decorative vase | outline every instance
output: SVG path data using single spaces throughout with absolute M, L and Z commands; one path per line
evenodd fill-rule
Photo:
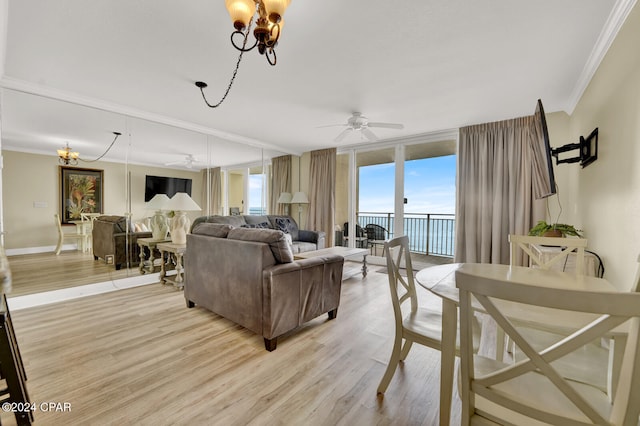
M 189 230 L 190 224 L 191 223 L 189 219 L 184 211 L 176 211 L 175 215 L 171 221 L 171 227 L 170 234 L 172 243 L 177 244 L 186 244 L 186 236 Z
M 152 238 L 155 240 L 165 240 L 169 231 L 168 221 L 166 216 L 160 211 L 159 211 L 152 217 L 151 224 Z

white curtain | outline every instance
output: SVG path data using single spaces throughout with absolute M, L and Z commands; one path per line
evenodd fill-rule
M 533 199 L 533 169 L 532 138 L 540 137 L 535 130 L 534 116 L 530 116 L 505 121 L 469 126 L 460 129 L 458 161 L 458 169 L 455 262 L 498 263 L 509 264 L 508 234 L 512 233 L 526 235 L 531 227 L 539 220 L 543 220 L 545 216 L 545 201 Z
M 271 160 L 272 168 L 272 175 L 270 197 L 269 211 L 272 214 L 282 215 L 286 214 L 290 205 L 277 203 L 280 194 L 284 192 L 291 193 L 292 189 L 292 155 L 286 155 L 284 156 L 276 157 Z
M 319 231 L 324 231 L 326 234 L 326 247 L 333 247 L 334 231 L 335 195 L 336 175 L 336 148 L 331 148 L 322 150 L 312 151 L 310 161 L 310 202 L 307 229 Z

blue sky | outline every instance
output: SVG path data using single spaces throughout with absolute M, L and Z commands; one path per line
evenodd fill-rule
M 405 213 L 432 213 L 455 214 L 455 175 L 456 159 L 455 155 L 440 157 L 409 161 L 405 162 L 405 197 L 409 200 L 405 207 Z M 394 212 L 394 182 L 395 166 L 391 163 L 378 165 L 361 167 L 359 179 L 359 211 L 364 212 Z M 261 175 L 250 175 L 250 207 L 260 207 Z
M 405 197 L 409 200 L 405 207 L 405 213 L 455 213 L 455 179 L 456 155 L 437 157 L 427 159 L 413 160 L 405 162 Z M 361 167 L 359 179 L 359 212 L 394 212 L 394 182 L 395 166 L 391 163 L 371 166 Z

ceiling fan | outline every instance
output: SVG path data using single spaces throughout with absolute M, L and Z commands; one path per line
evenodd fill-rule
M 191 154 L 189 154 L 185 156 L 184 160 L 165 163 L 163 164 L 166 166 L 178 165 L 182 165 L 188 169 L 192 169 L 195 163 L 196 164 L 203 164 L 202 162 L 198 161 L 196 157 Z
M 347 128 L 340 133 L 334 140 L 335 142 L 339 142 L 345 138 L 351 131 L 359 131 L 370 141 L 377 141 L 378 137 L 369 129 L 373 127 L 395 129 L 403 129 L 405 125 L 396 123 L 370 122 L 367 117 L 363 116 L 360 112 L 353 112 L 351 117 L 348 118 L 346 124 L 328 125 L 319 127 L 325 127 L 346 126 Z

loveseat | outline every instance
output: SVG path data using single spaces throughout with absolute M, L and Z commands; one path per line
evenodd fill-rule
M 322 256 L 306 259 L 294 260 L 290 246 L 282 231 L 271 229 L 258 229 L 235 227 L 231 225 L 201 222 L 195 225 L 187 238 L 185 261 L 185 278 L 184 295 L 188 308 L 198 305 L 230 320 L 262 336 L 267 350 L 275 350 L 278 337 L 325 313 L 332 319 L 336 317 L 340 299 L 341 284 L 344 259 L 340 255 Z
M 95 260 L 102 259 L 106 261 L 112 259 L 116 270 L 127 264 L 127 259 L 130 266 L 138 265 L 139 261 L 139 247 L 137 243 L 137 238 L 149 237 L 153 236 L 151 232 L 127 232 L 127 221 L 125 216 L 115 216 L 103 215 L 93 220 L 92 239 L 93 254 Z
M 297 223 L 291 216 L 279 215 L 248 215 L 220 216 L 215 215 L 211 216 L 204 216 L 196 218 L 192 223 L 191 231 L 200 223 L 204 222 L 209 223 L 228 224 L 234 227 L 264 228 L 280 230 L 290 235 L 292 240 L 292 249 L 294 254 L 302 252 L 311 251 L 325 248 L 325 244 L 326 237 L 325 232 L 321 231 L 300 230 Z

